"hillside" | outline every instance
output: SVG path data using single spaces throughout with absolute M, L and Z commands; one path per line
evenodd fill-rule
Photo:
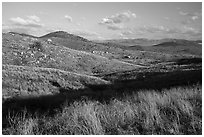
M 171 54 L 179 54 L 192 55 L 201 56 L 202 42 L 201 40 L 193 41 L 181 39 L 162 39 L 158 40 L 140 39 L 124 39 L 120 40 L 112 40 L 100 41 L 100 43 L 104 43 L 108 45 L 113 45 L 117 47 L 117 46 L 124 49 L 129 50 L 138 51 L 138 50 L 142 51 L 153 52 Z
M 21 77 L 29 77 L 32 83 L 36 81 L 32 77 L 33 73 L 40 73 L 34 75 L 45 75 L 46 78 L 50 79 L 49 77 L 54 74 L 47 73 L 48 70 L 56 70 L 65 73 L 69 73 L 69 81 L 67 86 L 63 85 L 63 81 L 57 84 L 64 89 L 82 89 L 87 87 L 77 79 L 73 79 L 73 75 L 86 75 L 86 77 L 95 76 L 100 77 L 99 80 L 103 81 L 102 79 L 110 76 L 114 78 L 108 79 L 112 81 L 126 77 L 139 79 L 136 76 L 143 76 L 143 72 L 150 71 L 154 77 L 156 70 L 164 71 L 165 73 L 175 69 L 179 71 L 195 69 L 195 64 L 191 64 L 194 60 L 198 62 L 200 69 L 200 62 L 203 60 L 198 56 L 197 51 L 201 48 L 200 41 L 194 41 L 194 45 L 190 42 L 186 40 L 178 40 L 170 41 L 170 39 L 166 39 L 162 40 L 170 42 L 165 42 L 152 46 L 137 46 L 137 49 L 130 49 L 135 47 L 134 46 L 126 46 L 122 44 L 118 45 L 114 43 L 97 43 L 86 40 L 82 38 L 62 31 L 54 32 L 41 37 L 40 38 L 24 34 L 13 33 L 4 33 L 2 41 L 2 65 L 7 65 L 10 67 L 3 67 L 3 74 L 6 78 L 7 84 L 13 81 L 21 81 Z M 49 80 L 45 80 L 41 86 L 37 85 L 38 92 L 41 91 L 46 94 L 50 92 L 59 92 L 59 89 L 55 91 L 55 88 L 48 86 L 50 84 Z M 182 52 L 180 49 L 184 47 L 192 49 L 188 52 Z M 54 80 L 55 82 L 60 78 L 58 74 Z M 5 89 L 12 93 L 13 87 L 10 89 Z M 18 89 L 16 93 L 20 93 L 22 89 Z M 25 70 L 26 74 L 25 74 L 19 69 Z M 140 41 L 148 41 L 145 39 L 140 39 Z M 94 81 L 88 84 L 94 85 Z M 25 86 L 32 89 L 32 86 Z M 74 82 L 79 82 L 75 86 Z M 47 41 L 48 39 L 52 39 L 52 41 Z M 19 67 L 18 71 L 14 70 Z M 12 76 L 15 72 L 16 76 Z M 86 43 L 85 46 L 81 43 Z M 71 47 L 73 43 L 74 48 Z M 191 52 L 194 51 L 195 55 Z M 32 68 L 38 68 L 33 70 Z M 197 46 L 197 48 L 192 48 Z M 184 63 L 190 63 L 190 67 L 189 64 Z M 127 49 L 123 48 L 127 47 Z M 28 83 L 24 84 L 28 85 Z
M 96 77 L 69 72 L 51 68 L 41 68 L 24 66 L 8 65 L 3 65 L 2 68 L 2 94 L 3 100 L 15 97 L 22 97 L 47 95 L 51 95 L 68 91 L 81 89 L 88 88 L 89 88 L 88 85 L 108 84 L 109 82 Z
M 20 35 L 13 35 L 8 33 L 8 34 L 3 35 L 2 44 L 2 64 L 14 65 L 25 66 L 36 67 L 53 68 L 80 73 L 81 74 L 91 74 L 89 75 L 96 74 L 105 73 L 118 71 L 131 70 L 137 68 L 138 66 L 125 62 L 120 61 L 115 59 L 109 59 L 105 57 L 88 52 L 81 51 L 72 49 L 62 46 L 57 46 L 46 42 L 41 40 L 41 39 L 29 37 L 25 37 Z M 33 47 L 33 46 L 37 40 L 42 44 L 40 48 Z
M 40 38 L 47 38 L 45 39 L 50 38 L 63 38 L 72 39 L 73 41 L 77 41 L 77 40 L 81 41 L 88 42 L 88 40 L 79 36 L 74 35 L 66 32 L 64 31 L 55 31 L 57 32 L 52 32 L 43 36 L 39 37 Z
M 163 42 L 159 44 L 151 46 L 152 47 L 146 47 L 144 48 L 148 51 L 163 52 L 173 54 L 173 53 L 180 54 L 187 54 L 194 55 L 200 57 L 202 56 L 202 44 L 200 44 L 200 41 L 193 41 L 181 40 L 177 40 L 175 41 L 167 42 Z
M 118 40 L 122 42 L 121 43 L 115 42 L 117 43 L 111 42 L 99 42 L 89 41 L 81 37 L 62 31 L 58 31 L 56 32 L 50 33 L 46 35 L 39 38 L 41 40 L 46 41 L 50 38 L 52 44 L 58 46 L 62 46 L 73 49 L 81 51 L 90 52 L 96 55 L 98 55 L 111 59 L 116 59 L 124 62 L 131 63 L 136 65 L 140 64 L 147 65 L 160 61 L 166 61 L 171 60 L 177 58 L 182 58 L 183 56 L 184 55 L 172 54 L 167 54 L 160 52 L 158 53 L 153 51 L 144 50 L 142 46 L 138 45 L 140 44 L 144 45 L 148 43 L 152 45 L 152 43 L 159 42 L 159 40 L 138 39 L 134 39 L 132 41 L 131 39 L 123 41 L 124 40 Z M 129 56 L 130 58 L 128 59 L 125 57 Z M 134 42 L 134 45 L 130 44 Z M 126 45 L 128 44 L 129 46 Z

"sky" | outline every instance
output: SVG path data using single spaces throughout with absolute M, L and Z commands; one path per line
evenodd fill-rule
M 90 2 L 35 2 L 20 2 L 16 3 L 12 2 L 2 2 L 2 32 L 8 32 L 12 31 L 22 33 L 30 34 L 36 36 L 41 36 L 48 33 L 56 31 L 65 31 L 92 40 L 121 39 L 126 39 L 143 38 L 154 39 L 171 38 L 195 40 L 202 39 L 202 3 L 200 2 L 189 3 L 185 2 L 167 2 L 163 3 L 159 2 L 118 2 L 103 2 L 105 3 L 97 2 L 96 3 Z

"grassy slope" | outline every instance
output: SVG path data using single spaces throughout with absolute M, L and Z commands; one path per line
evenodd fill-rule
M 132 43 L 131 40 L 124 41 L 124 43 L 110 43 L 112 42 L 104 43 L 98 43 L 86 40 L 80 37 L 75 36 L 64 32 L 55 32 L 44 36 L 40 38 L 44 40 L 51 39 L 52 39 L 52 42 L 54 45 L 67 47 L 73 49 L 82 51 L 91 52 L 97 55 L 99 55 L 112 59 L 116 59 L 127 62 L 135 64 L 149 64 L 153 63 L 157 61 L 164 61 L 183 57 L 183 55 L 174 54 L 174 55 L 169 54 L 165 54 L 161 52 L 159 53 L 149 51 L 145 51 L 141 52 L 143 50 L 141 46 L 132 46 L 130 47 L 125 45 L 128 45 Z M 147 40 L 140 40 L 139 43 L 145 45 L 145 43 L 149 43 L 149 41 Z M 130 56 L 131 58 L 127 60 L 128 59 L 124 59 L 123 60 L 124 56 Z M 150 43 L 154 42 L 155 41 L 150 41 Z M 135 42 L 135 40 L 132 41 Z
M 5 99 L 15 97 L 32 96 L 36 96 L 54 94 L 64 91 L 65 89 L 70 90 L 74 90 L 79 89 L 88 88 L 87 85 L 91 85 L 92 84 L 96 85 L 101 84 L 108 84 L 109 82 L 96 77 L 74 73 L 51 68 L 40 68 L 23 66 L 7 65 L 3 65 L 2 72 L 2 93 L 3 99 Z
M 36 67 L 53 68 L 85 74 L 91 74 L 95 73 L 98 74 L 106 72 L 113 72 L 127 70 L 131 70 L 139 67 L 132 64 L 127 64 L 127 63 L 112 59 L 112 60 L 109 59 L 98 55 L 94 55 L 94 54 L 82 51 L 75 50 L 60 46 L 57 46 L 43 42 L 42 49 L 43 47 L 43 51 L 34 50 L 28 46 L 34 42 L 33 38 L 17 36 L 12 36 L 8 34 L 5 35 L 3 35 L 3 42 L 2 47 L 3 61 L 2 59 L 3 64 L 15 65 L 26 66 Z
M 173 88 L 166 90 L 162 90 L 161 93 L 155 91 L 147 90 L 139 91 L 131 95 L 126 95 L 122 98 L 114 98 L 107 103 L 90 100 L 86 100 L 76 101 L 69 105 L 65 104 L 62 108 L 62 111 L 57 112 L 53 117 L 51 117 L 44 115 L 32 115 L 26 112 L 20 113 L 14 117 L 11 115 L 7 118 L 10 122 L 10 126 L 3 129 L 3 134 L 41 134 L 54 134 L 58 135 L 61 134 L 88 135 L 92 134 L 99 135 L 110 134 L 114 135 L 123 134 L 133 134 L 137 135 L 142 134 L 171 134 L 169 135 L 177 134 L 202 134 L 202 94 L 200 85 L 195 85 L 197 86 Z

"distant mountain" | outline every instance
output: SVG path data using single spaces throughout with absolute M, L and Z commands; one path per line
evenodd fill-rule
M 182 44 L 189 44 L 190 42 L 190 44 L 194 43 L 192 44 L 198 43 L 202 43 L 202 41 L 201 40 L 193 41 L 181 39 L 167 39 L 169 38 L 155 40 L 142 38 L 138 38 L 140 39 L 122 39 L 106 40 L 100 42 L 109 43 L 122 44 L 124 46 L 135 46 L 133 45 L 142 46 L 150 46 L 159 45 L 157 44 L 172 42 L 173 45 L 173 43 Z
M 151 46 L 142 48 L 145 49 L 147 51 L 161 52 L 166 53 L 183 54 L 187 54 L 199 56 L 202 56 L 202 42 L 200 41 L 193 41 L 177 39 L 174 39 L 170 40 L 165 40 L 167 41 L 163 40 L 166 42 L 162 42 L 158 44 Z
M 199 41 L 194 41 L 179 39 L 170 39 L 172 40 L 168 40 L 164 41 L 166 40 L 161 40 L 161 43 L 160 43 L 156 45 L 152 45 L 155 46 L 195 46 L 199 44 L 197 43 L 202 43 L 202 41 L 198 40 Z
M 143 51 L 143 50 L 142 46 L 138 45 L 134 45 L 128 46 L 127 45 L 122 43 L 108 42 L 103 42 L 105 43 L 99 43 L 110 47 L 120 48 L 126 50 L 132 50 Z
M 110 43 L 121 44 L 125 46 L 132 46 L 136 45 L 141 46 L 150 46 L 156 43 L 158 43 L 158 40 L 152 40 L 140 38 L 141 39 L 120 39 L 106 40 L 102 42 L 108 43 L 106 42 Z
M 158 47 L 159 46 L 164 47 L 171 46 L 175 47 L 176 46 L 188 46 L 184 43 L 180 43 L 176 42 L 171 41 L 173 42 L 165 42 L 155 45 L 152 46 L 157 46 Z
M 165 38 L 167 39 L 152 40 L 146 39 L 128 39 L 110 40 L 100 41 L 100 43 L 103 43 L 109 45 L 113 45 L 116 47 L 118 47 L 127 50 L 140 51 L 144 51 L 168 54 L 187 55 L 192 55 L 201 56 L 202 54 L 202 41 L 200 40 L 193 41 L 189 40 L 179 39 L 169 39 Z M 151 52 L 150 54 L 152 54 Z

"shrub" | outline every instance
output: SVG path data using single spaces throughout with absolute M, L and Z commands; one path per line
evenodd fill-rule
M 30 46 L 30 48 L 40 51 L 43 51 L 44 50 L 43 47 L 42 43 L 39 41 L 34 41 L 33 44 L 28 45 Z

